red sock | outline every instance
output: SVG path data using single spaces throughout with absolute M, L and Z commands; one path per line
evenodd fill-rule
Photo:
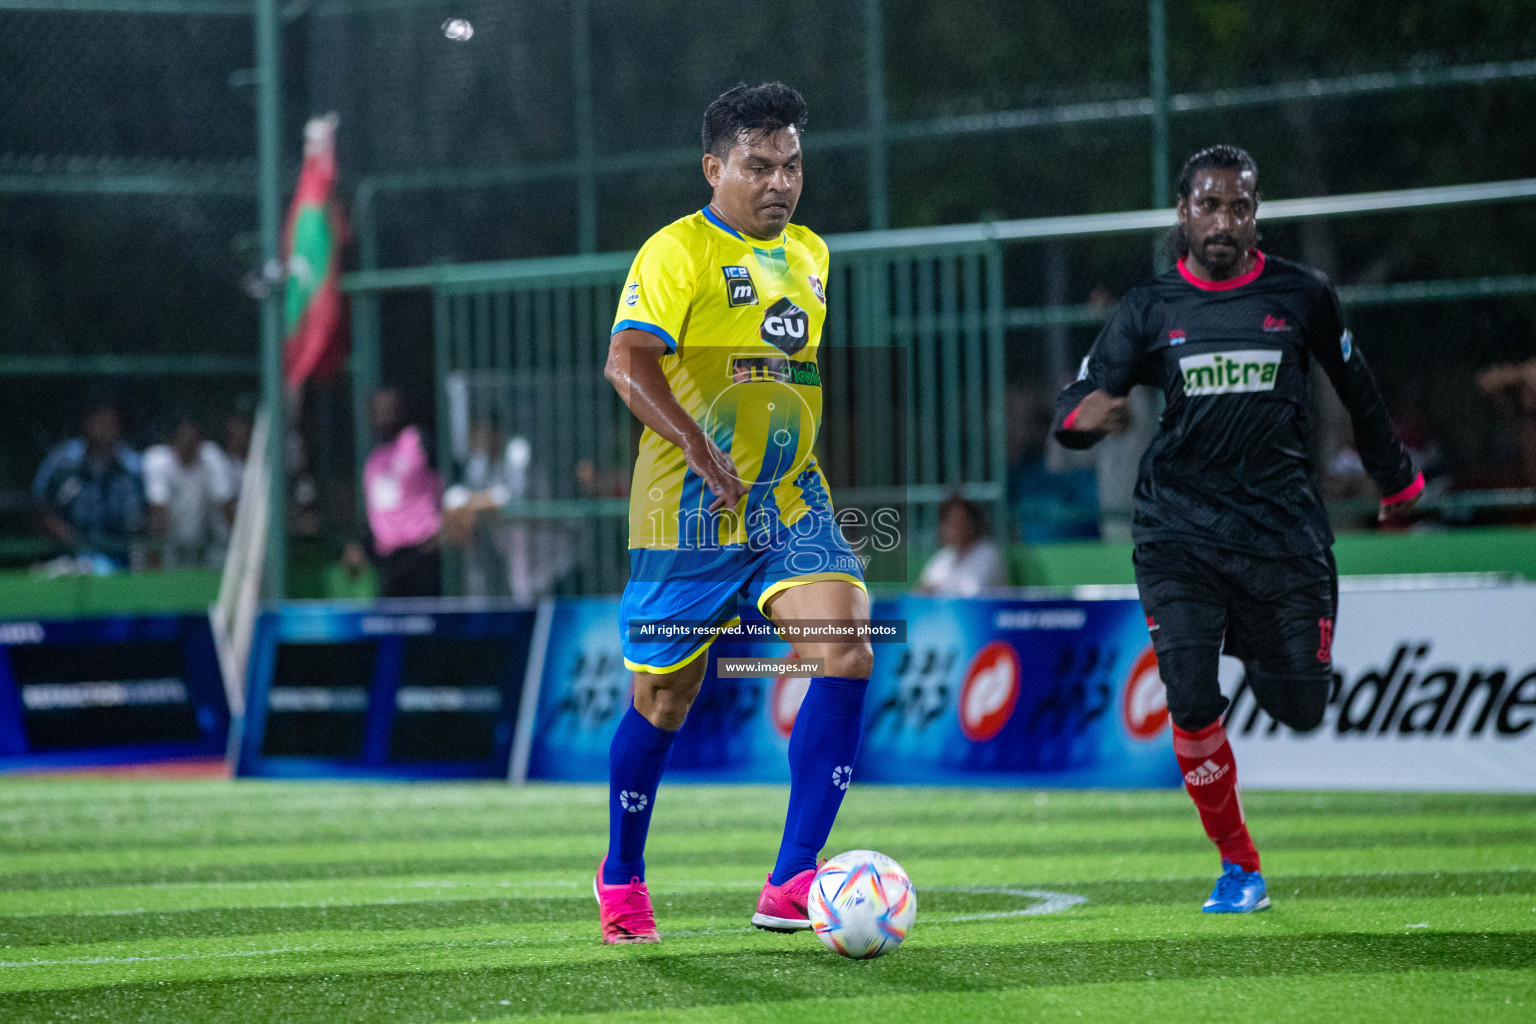
M 1220 720 L 1196 732 L 1189 732 L 1174 726 L 1173 731 L 1173 747 L 1180 769 L 1184 773 L 1186 789 L 1196 806 L 1208 837 L 1216 844 L 1223 860 L 1239 864 L 1245 871 L 1259 871 L 1259 856 L 1247 829 L 1238 791 L 1234 756 Z

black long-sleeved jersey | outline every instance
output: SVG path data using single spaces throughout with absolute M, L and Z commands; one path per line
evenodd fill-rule
M 1306 555 L 1331 545 L 1334 535 L 1309 474 L 1306 442 L 1310 359 L 1318 360 L 1349 412 L 1362 461 L 1387 501 L 1406 500 L 1423 488 L 1406 452 L 1394 435 L 1379 388 L 1345 325 L 1334 289 L 1323 274 L 1293 262 L 1257 252 L 1250 272 L 1223 282 L 1202 281 L 1181 265 L 1128 292 L 1085 360 L 1078 381 L 1064 390 L 1056 402 L 1056 436 L 1066 447 L 1087 448 L 1105 435 L 1069 429 L 1078 404 L 1095 388 L 1124 397 L 1136 383 L 1162 388 L 1167 399 L 1159 433 L 1142 458 L 1135 496 L 1133 536 L 1137 544 L 1170 539 L 1194 540 L 1262 556 Z

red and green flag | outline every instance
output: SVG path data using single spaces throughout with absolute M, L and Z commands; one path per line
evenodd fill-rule
M 334 113 L 311 119 L 305 127 L 304 160 L 284 232 L 286 277 L 285 314 L 284 379 L 287 390 L 295 394 L 307 379 L 328 380 L 340 373 L 345 365 L 348 347 L 343 317 L 339 253 L 347 230 L 334 190 L 336 178 L 335 137 L 338 119 Z

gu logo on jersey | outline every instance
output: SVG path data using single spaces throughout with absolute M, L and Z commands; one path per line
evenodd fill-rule
M 984 742 L 997 737 L 1014 712 L 1021 692 L 1020 660 L 1013 647 L 1004 641 L 992 641 L 984 646 L 974 657 L 963 680 L 957 707 L 962 734 L 972 742 Z
M 1274 389 L 1277 373 L 1283 355 L 1279 350 L 1259 349 L 1219 352 L 1183 357 L 1179 360 L 1186 395 L 1193 397 L 1270 391 Z
M 1129 671 L 1122 697 L 1122 718 L 1128 733 L 1136 740 L 1146 742 L 1158 737 L 1169 721 L 1165 686 L 1161 680 L 1154 648 L 1150 644 L 1137 658 Z
M 632 307 L 638 304 L 638 294 L 640 286 L 638 282 L 634 282 L 627 286 L 624 300 L 626 305 Z
M 823 284 L 819 276 L 815 274 L 810 274 L 808 280 L 815 296 L 824 306 L 826 301 Z
M 1278 317 L 1270 314 L 1265 316 L 1262 327 L 1265 332 L 1282 332 L 1292 330 L 1285 317 Z
M 1187 337 L 1185 331 L 1180 329 L 1174 329 L 1169 331 L 1169 346 L 1175 346 L 1185 343 Z
M 759 301 L 750 273 L 745 266 L 722 266 L 727 296 L 727 300 L 730 307 L 749 305 L 757 305 Z
M 785 296 L 769 307 L 765 313 L 760 332 L 762 340 L 777 347 L 788 355 L 796 354 L 807 344 L 809 332 L 809 316 Z

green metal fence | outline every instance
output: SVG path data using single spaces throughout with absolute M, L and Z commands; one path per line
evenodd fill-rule
M 914 560 L 933 545 L 934 509 L 947 493 L 959 491 L 991 505 L 997 523 L 1005 523 L 1005 382 L 1009 345 L 1038 346 L 1041 328 L 1099 323 L 1111 310 L 1103 306 L 1007 306 L 1004 284 L 1005 246 L 1097 235 L 1135 236 L 1167 227 L 1171 210 L 1145 211 L 828 236 L 834 259 L 821 361 L 826 385 L 826 415 L 818 452 L 839 507 L 900 504 L 909 510 L 905 554 Z M 450 468 L 461 464 L 468 420 L 528 439 L 546 485 L 502 510 L 512 520 L 563 521 L 578 550 L 568 586 L 588 592 L 610 592 L 623 582 L 627 501 L 581 494 L 573 466 L 586 459 L 602 478 L 622 477 L 629 470 L 634 423 L 602 375 L 611 324 L 632 253 L 364 272 L 348 275 L 344 286 L 357 296 L 426 288 L 432 295 L 440 464 Z M 1536 199 L 1536 178 L 1442 188 L 1278 201 L 1263 206 L 1264 223 L 1524 202 Z M 1348 287 L 1339 292 L 1345 305 L 1410 305 L 1536 294 L 1536 273 Z
M 825 388 L 824 422 L 816 451 L 840 508 L 893 508 L 904 529 L 931 534 L 937 502 L 956 490 L 1002 511 L 1004 465 L 1003 318 L 1000 247 L 993 241 L 967 241 L 851 252 L 835 262 L 827 286 L 828 312 L 819 359 Z M 583 494 L 575 467 L 585 461 L 598 479 L 628 479 L 637 425 L 603 376 L 609 338 L 630 255 L 608 255 L 485 267 L 444 267 L 431 270 L 440 466 L 464 464 L 471 424 L 502 439 L 523 438 L 533 455 L 527 485 L 502 512 L 575 548 L 568 585 L 586 592 L 609 592 L 622 585 L 627 573 L 627 499 Z M 905 583 L 904 568 L 886 569 Z
M 299 0 L 0 0 L 0 212 L 45 205 L 62 225 L 100 220 L 132 242 L 148 225 L 194 226 L 219 273 L 175 279 L 175 305 L 124 276 L 113 321 L 142 324 L 158 306 L 221 337 L 263 336 L 260 364 L 268 403 L 277 402 L 277 295 L 257 315 L 225 262 L 268 276 L 277 251 L 282 173 L 297 161 L 297 128 L 307 113 L 340 110 L 343 175 L 358 231 L 352 384 L 358 404 L 382 377 L 385 355 L 422 341 L 390 321 L 378 300 L 403 288 L 428 289 L 440 370 L 516 374 L 519 296 L 577 288 L 561 276 L 579 271 L 595 296 L 626 260 L 596 253 L 635 244 L 656 220 L 656 209 L 697 188 L 693 126 L 703 102 L 736 79 L 781 75 L 807 90 L 815 112 L 807 150 L 818 181 L 838 187 L 810 222 L 836 232 L 850 340 L 911 347 L 915 441 L 931 428 L 934 453 L 916 445 L 904 484 L 915 495 L 963 481 L 995 501 L 1000 407 L 959 403 L 961 422 L 987 424 L 975 447 L 949 437 L 946 347 L 954 337 L 964 394 L 978 307 L 987 346 L 1002 345 L 1004 372 L 984 378 L 984 398 L 1020 373 L 1021 354 L 1048 350 L 1056 367 L 1105 309 L 1076 301 L 1086 288 L 1041 289 L 1040 250 L 1096 235 L 1153 231 L 1169 217 L 1161 208 L 1119 219 L 1029 218 L 907 236 L 887 226 L 1057 211 L 1167 204 L 1175 149 L 1222 138 L 1258 137 L 1270 156 L 1317 148 L 1290 180 L 1290 194 L 1521 174 L 1529 164 L 1529 114 L 1536 74 L 1536 38 L 1517 4 L 1428 5 L 1411 19 L 1365 0 L 1333 0 L 1293 17 L 1291 5 L 1116 0 L 1072 9 L 966 0 L 936 5 L 889 0 L 744 6 L 721 0 L 619 3 L 614 0 Z M 95 347 L 65 335 L 6 339 L 0 377 L 251 373 L 257 366 L 255 342 L 194 354 L 176 338 L 155 349 Z M 1504 302 L 1490 334 L 1524 321 L 1531 266 L 1480 267 L 1452 280 L 1448 266 L 1386 274 L 1343 290 L 1345 301 L 1378 310 Z M 587 253 L 593 264 L 526 261 L 468 268 L 466 262 L 516 251 Z M 923 346 L 935 350 L 936 421 L 923 420 Z M 1350 148 L 1388 122 L 1403 140 L 1394 154 Z M 497 362 L 497 303 L 507 305 L 513 362 Z M 438 28 L 448 15 L 474 22 L 475 40 L 453 43 Z M 1482 238 L 1492 252 L 1530 222 L 1491 226 Z M 274 522 L 272 577 L 281 580 L 282 516 Z M 491 359 L 478 361 L 481 323 L 489 324 Z M 949 190 L 966 196 L 952 208 L 926 199 Z M 912 252 L 951 247 L 929 268 Z M 593 339 L 606 332 L 606 311 L 590 312 Z M 935 311 L 923 314 L 924 274 L 929 273 Z M 354 438 L 360 452 L 370 441 L 360 416 Z M 880 467 L 879 454 L 836 469 Z M 1412 209 L 1403 192 L 1379 209 Z M 1282 223 L 1284 203 L 1269 203 L 1266 218 Z M 1118 265 L 1145 267 L 1145 247 Z M 970 275 L 980 282 L 980 307 L 970 303 Z M 49 289 L 68 306 L 69 280 Z M 656 48 L 675 45 L 661 74 Z

